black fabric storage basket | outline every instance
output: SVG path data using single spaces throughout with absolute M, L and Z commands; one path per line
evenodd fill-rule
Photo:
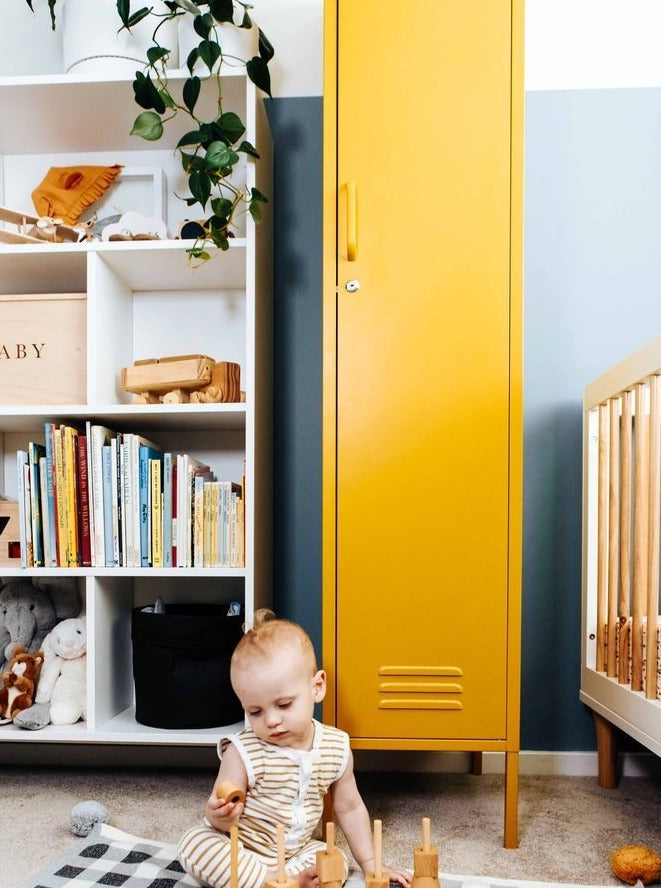
M 230 657 L 242 634 L 242 615 L 227 616 L 227 605 L 193 604 L 166 604 L 164 613 L 146 612 L 137 607 L 132 613 L 133 674 L 135 683 L 136 721 L 147 726 L 168 729 L 193 729 L 223 726 L 242 720 L 243 710 L 231 687 L 229 673 Z

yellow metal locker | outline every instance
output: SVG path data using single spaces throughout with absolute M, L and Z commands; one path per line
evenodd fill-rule
M 325 717 L 349 732 L 355 749 L 501 750 L 507 754 L 506 845 L 515 845 L 520 653 L 522 118 L 522 3 L 496 0 L 423 0 L 414 7 L 368 0 L 327 0 L 325 29 L 324 144 L 324 661 L 331 681 Z

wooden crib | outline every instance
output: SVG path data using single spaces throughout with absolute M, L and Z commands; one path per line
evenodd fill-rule
M 621 729 L 657 755 L 661 755 L 661 639 L 659 613 L 659 563 L 661 527 L 661 335 L 589 384 L 584 393 L 583 439 L 583 571 L 581 679 L 580 699 L 593 709 L 597 734 L 599 785 L 612 788 L 616 784 L 617 729 Z

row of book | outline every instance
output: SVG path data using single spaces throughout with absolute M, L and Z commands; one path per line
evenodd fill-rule
M 188 454 L 168 452 L 138 434 L 115 431 L 87 421 L 84 434 L 72 426 L 44 423 L 44 443 L 29 442 L 28 448 L 17 452 L 19 519 L 22 567 L 241 567 L 245 565 L 245 476 L 241 483 L 216 479 L 210 467 Z

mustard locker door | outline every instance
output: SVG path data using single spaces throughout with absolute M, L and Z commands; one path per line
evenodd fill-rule
M 414 5 L 373 0 L 337 0 L 337 194 L 336 589 L 336 723 L 356 738 L 505 738 L 506 732 L 507 653 L 509 321 L 511 6 L 509 0 L 420 0 Z

